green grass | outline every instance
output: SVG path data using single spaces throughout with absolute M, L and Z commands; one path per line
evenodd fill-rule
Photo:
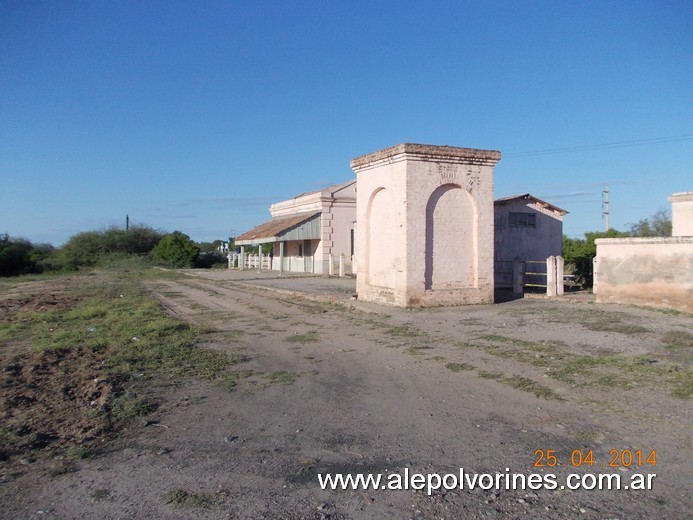
M 310 343 L 318 341 L 318 336 L 316 331 L 310 331 L 303 334 L 294 334 L 285 338 L 285 341 L 292 343 L 298 343 L 303 344 Z
M 473 370 L 475 369 L 475 367 L 466 363 L 460 363 L 448 362 L 450 363 L 446 363 L 445 367 L 450 370 L 454 372 L 457 372 Z
M 639 386 L 666 387 L 672 395 L 682 398 L 691 398 L 690 349 L 693 336 L 685 331 L 670 331 L 661 339 L 666 345 L 666 349 L 673 353 L 666 360 L 656 353 L 648 356 L 605 354 L 596 355 L 576 354 L 567 350 L 565 343 L 558 341 L 535 343 L 499 335 L 487 335 L 477 338 L 489 343 L 477 347 L 492 355 L 503 358 L 511 358 L 532 366 L 543 369 L 545 374 L 557 380 L 571 385 L 586 386 L 595 384 L 609 388 L 629 389 Z M 633 326 L 618 320 L 609 330 L 614 331 L 620 328 Z
M 167 494 L 165 499 L 166 503 L 174 506 L 195 509 L 206 509 L 220 505 L 225 497 L 225 493 L 209 494 L 188 492 L 180 489 L 176 489 L 171 491 Z
M 285 371 L 274 371 L 264 376 L 267 383 L 271 385 L 276 384 L 282 384 L 284 385 L 293 383 L 296 379 L 297 375 L 291 372 Z
M 88 422 L 101 431 L 115 430 L 131 419 L 151 413 L 156 405 L 146 397 L 146 387 L 138 376 L 144 373 L 147 380 L 157 377 L 170 378 L 201 378 L 233 391 L 238 380 L 249 376 L 249 371 L 237 370 L 236 365 L 247 358 L 242 354 L 198 347 L 201 331 L 169 316 L 143 285 L 143 281 L 170 276 L 167 272 L 148 269 L 139 271 L 105 270 L 67 276 L 60 289 L 61 300 L 49 310 L 19 312 L 9 316 L 0 325 L 0 338 L 21 343 L 22 351 L 11 346 L 17 353 L 12 357 L 7 356 L 6 370 L 11 367 L 14 372 L 7 371 L 1 376 L 6 379 L 27 366 L 44 363 L 47 358 L 57 360 L 50 368 L 51 377 L 65 388 L 75 388 L 88 383 L 96 377 L 110 386 L 110 399 L 99 405 L 85 410 L 70 412 L 80 414 L 79 419 Z M 14 454 L 29 449 L 26 439 L 13 437 L 12 433 L 24 419 L 18 416 L 2 418 L 7 421 L 0 433 L 3 448 Z M 63 446 L 81 435 L 78 430 L 52 442 Z M 48 406 L 42 410 L 42 420 L 63 420 Z M 59 362 L 63 358 L 84 360 L 84 364 Z M 145 392 L 139 397 L 133 390 L 136 385 Z M 41 295 L 31 300 L 33 305 L 41 302 Z M 56 404 L 62 398 L 55 393 Z
M 95 456 L 95 452 L 92 447 L 87 444 L 80 444 L 78 445 L 72 446 L 66 450 L 65 454 L 66 458 L 73 461 L 80 460 L 85 460 L 93 458 Z

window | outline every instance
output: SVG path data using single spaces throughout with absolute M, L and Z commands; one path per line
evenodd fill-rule
M 536 213 L 530 213 L 510 212 L 509 215 L 509 228 L 536 228 Z
M 298 257 L 303 257 L 303 244 L 298 244 Z

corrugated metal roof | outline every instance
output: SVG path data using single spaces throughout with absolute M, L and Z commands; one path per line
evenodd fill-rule
M 563 215 L 569 213 L 569 212 L 565 210 L 547 202 L 540 199 L 528 193 L 506 197 L 500 198 L 494 200 L 494 204 L 502 204 L 506 202 L 510 202 L 516 200 L 530 200 L 552 210 L 560 213 Z
M 234 240 L 238 244 L 241 242 L 250 243 L 263 241 L 266 242 L 276 241 L 280 236 L 293 228 L 300 225 L 314 217 L 321 214 L 321 212 L 311 212 L 291 216 L 273 219 L 258 226 L 244 233 Z

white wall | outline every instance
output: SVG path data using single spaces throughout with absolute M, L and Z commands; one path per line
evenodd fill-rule
M 595 274 L 595 290 L 598 302 L 610 302 L 649 305 L 673 308 L 687 312 L 693 312 L 693 237 L 672 237 L 670 238 L 622 238 L 618 239 L 606 238 L 596 240 L 597 252 Z

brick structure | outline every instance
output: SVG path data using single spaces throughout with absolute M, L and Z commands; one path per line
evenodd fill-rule
M 357 176 L 356 232 L 357 290 L 360 300 L 391 304 L 405 307 L 493 302 L 494 282 L 494 228 L 493 167 L 501 159 L 498 151 L 405 143 L 354 159 L 350 163 Z

